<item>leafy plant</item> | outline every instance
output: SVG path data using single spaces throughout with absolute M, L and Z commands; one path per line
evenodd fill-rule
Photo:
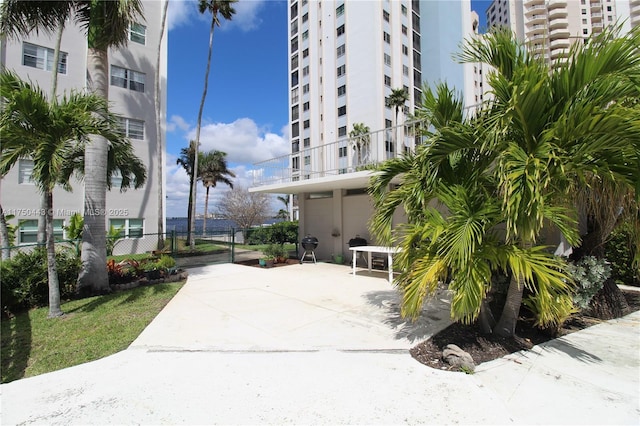
M 80 256 L 81 252 L 81 244 L 82 236 L 84 221 L 83 217 L 78 213 L 74 213 L 70 218 L 69 225 L 64 227 L 68 240 L 72 240 L 75 248 L 76 255 Z
M 0 275 L 2 279 L 2 303 L 4 312 L 13 312 L 24 309 L 47 305 L 49 300 L 46 252 L 43 248 L 37 248 L 28 253 L 19 252 L 9 260 L 3 261 L 0 265 Z M 56 259 L 57 271 L 60 284 L 60 293 L 61 299 L 70 299 L 74 297 L 75 285 L 81 265 L 80 259 L 67 251 L 56 251 Z
M 175 267 L 176 265 L 176 261 L 170 256 L 166 255 L 162 255 L 158 261 L 156 263 L 157 267 L 160 268 L 165 269 L 167 270 Z
M 117 228 L 110 224 L 110 228 L 107 232 L 106 240 L 106 244 L 107 256 L 111 256 L 113 254 L 113 250 L 117 241 L 124 237 L 123 231 L 123 227 L 119 227 Z
M 611 234 L 610 238 L 605 247 L 605 256 L 611 267 L 612 276 L 617 284 L 622 284 L 640 286 L 640 265 L 634 263 L 639 254 L 635 252 L 635 245 L 633 242 L 633 234 L 630 223 L 625 223 L 614 230 Z
M 605 259 L 599 259 L 593 256 L 585 256 L 576 263 L 568 262 L 567 270 L 577 285 L 573 297 L 573 303 L 582 309 L 588 308 L 590 301 L 603 286 L 605 281 L 611 276 L 611 268 L 608 264 Z

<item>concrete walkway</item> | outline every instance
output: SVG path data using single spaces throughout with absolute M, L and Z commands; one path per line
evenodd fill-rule
M 216 265 L 191 270 L 187 284 L 127 350 L 101 360 L 0 386 L 2 405 L 1 425 L 24 424 L 487 424 L 640 424 L 640 313 L 636 313 L 542 345 L 529 352 L 482 364 L 474 375 L 433 370 L 414 361 L 407 350 L 449 324 L 447 292 L 439 293 L 426 307 L 421 320 L 414 324 L 401 320 L 397 292 L 387 283 L 384 273 L 370 275 L 365 270 L 353 278 L 345 265 L 305 264 L 267 270 L 237 265 Z

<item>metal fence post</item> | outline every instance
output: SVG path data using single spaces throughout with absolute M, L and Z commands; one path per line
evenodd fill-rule
M 231 247 L 230 253 L 231 255 L 231 263 L 234 263 L 235 259 L 235 228 L 231 227 L 233 228 L 230 228 L 231 232 L 231 237 L 230 241 Z
M 176 230 L 175 232 L 175 229 L 171 231 L 171 251 L 172 255 L 175 255 L 177 251 Z

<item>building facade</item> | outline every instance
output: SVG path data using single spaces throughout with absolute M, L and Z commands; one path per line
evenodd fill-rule
M 622 25 L 623 31 L 628 31 L 633 27 L 640 25 L 640 0 L 494 0 L 486 12 L 487 26 L 505 26 L 511 28 L 518 38 L 529 44 L 538 55 L 551 62 L 564 59 L 572 43 L 585 40 L 592 35 L 601 33 L 605 27 L 617 24 Z
M 293 214 L 300 219 L 300 236 L 310 234 L 321 240 L 316 253 L 321 259 L 348 252 L 348 240 L 359 236 L 373 242 L 368 230 L 368 221 L 373 211 L 371 200 L 366 191 L 371 173 L 367 167 L 413 149 L 422 141 L 408 118 L 421 102 L 423 85 L 445 82 L 460 93 L 465 93 L 473 83 L 473 65 L 463 67 L 452 58 L 464 38 L 474 32 L 469 0 L 455 1 L 384 0 L 379 1 L 331 0 L 289 0 L 289 130 L 292 154 L 257 164 L 256 181 L 252 191 L 297 195 L 298 212 Z M 408 96 L 404 106 L 398 110 L 390 105 L 388 99 L 394 89 L 403 89 Z M 366 135 L 353 136 L 355 125 L 364 125 L 369 130 Z M 472 92 L 468 98 L 470 104 L 475 103 Z M 398 222 L 403 222 L 402 214 L 398 212 Z
M 143 234 L 157 232 L 158 217 L 164 220 L 165 214 L 158 207 L 158 192 L 165 193 L 164 177 L 158 180 L 157 157 L 160 148 L 164 164 L 164 135 L 166 118 L 167 58 L 167 36 L 163 38 L 160 54 L 160 69 L 156 70 L 163 1 L 143 1 L 144 21 L 130 26 L 128 46 L 120 49 L 112 49 L 109 53 L 110 75 L 109 98 L 112 111 L 122 116 L 121 126 L 133 145 L 136 154 L 146 166 L 147 180 L 143 188 L 120 192 L 119 187 L 121 180 L 116 177 L 112 181 L 113 187 L 107 194 L 106 226 L 122 227 L 125 238 L 114 248 L 114 253 L 149 250 Z M 16 236 L 16 244 L 36 243 L 38 218 L 40 211 L 40 195 L 30 178 L 33 162 L 23 158 L 0 182 L 0 201 L 6 215 L 14 215 L 13 224 L 21 223 Z M 4 39 L 0 41 L 0 62 L 2 67 L 14 71 L 23 79 L 33 81 L 46 93 L 50 94 L 55 38 L 41 33 L 18 39 Z M 87 41 L 82 30 L 69 21 L 62 36 L 60 61 L 58 65 L 58 97 L 72 90 L 86 89 Z M 83 213 L 83 183 L 73 179 L 71 193 L 57 187 L 54 191 L 54 226 L 57 239 L 67 238 L 63 229 L 73 213 Z M 155 117 L 155 80 L 157 73 L 160 77 L 161 116 Z M 161 122 L 161 135 L 157 135 L 156 120 Z M 158 148 L 158 136 L 162 136 L 162 146 Z

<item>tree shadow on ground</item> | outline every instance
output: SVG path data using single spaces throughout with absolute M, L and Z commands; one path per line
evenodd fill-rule
M 581 361 L 585 363 L 589 363 L 596 364 L 602 362 L 601 358 L 580 348 L 568 341 L 561 339 L 556 339 L 545 343 L 541 346 L 543 351 L 555 351 L 564 353 L 570 357 Z
M 385 290 L 366 293 L 365 297 L 368 303 L 379 308 L 383 311 L 385 319 L 383 320 L 384 324 L 395 330 L 395 339 L 406 339 L 413 343 L 424 340 L 441 330 L 445 328 L 451 323 L 450 318 L 450 305 L 447 293 L 443 290 L 439 290 L 433 298 L 425 302 L 421 315 L 414 322 L 409 318 L 403 318 L 400 311 L 401 297 L 400 291 L 395 290 Z
M 30 355 L 32 337 L 31 320 L 28 312 L 22 312 L 10 319 L 2 320 L 1 353 L 1 369 L 2 383 L 5 383 L 20 379 L 24 377 Z

